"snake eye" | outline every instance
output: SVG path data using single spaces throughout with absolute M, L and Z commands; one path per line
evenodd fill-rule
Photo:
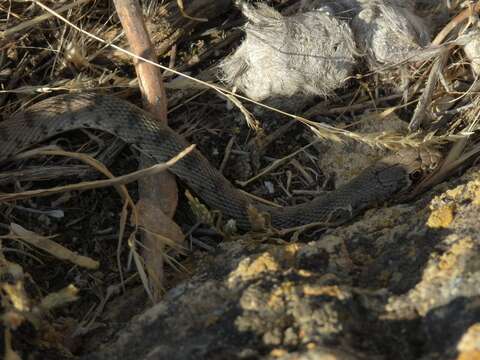
M 420 170 L 416 170 L 409 174 L 409 177 L 412 182 L 416 182 L 420 180 L 422 178 L 423 172 Z

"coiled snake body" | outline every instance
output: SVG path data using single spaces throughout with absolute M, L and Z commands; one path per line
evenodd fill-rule
M 434 160 L 428 156 L 424 156 L 420 150 L 408 149 L 384 158 L 366 169 L 351 181 L 338 189 L 301 205 L 279 208 L 271 207 L 257 203 L 239 191 L 217 170 L 208 161 L 199 151 L 195 150 L 169 168 L 212 209 L 221 211 L 223 219 L 235 219 L 238 229 L 249 230 L 251 226 L 247 210 L 249 206 L 254 206 L 258 211 L 268 213 L 273 227 L 279 229 L 290 228 L 312 223 L 320 223 L 324 226 L 336 226 L 349 220 L 363 210 L 374 205 L 384 202 L 396 194 L 409 188 L 412 174 L 419 174 L 432 167 Z M 0 123 L 0 161 L 6 160 L 23 150 L 52 136 L 75 129 L 84 128 L 98 129 L 112 134 L 134 146 L 157 162 L 166 162 L 190 144 L 181 136 L 168 127 L 160 124 L 149 116 L 146 112 L 123 100 L 111 96 L 88 93 L 61 95 L 44 100 Z

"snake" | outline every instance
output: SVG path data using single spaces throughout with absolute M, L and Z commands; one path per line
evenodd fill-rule
M 404 148 L 384 157 L 364 169 L 348 183 L 306 202 L 294 206 L 275 207 L 253 199 L 244 192 L 239 190 L 196 149 L 190 152 L 171 166 L 168 170 L 178 177 L 209 209 L 219 211 L 223 220 L 233 219 L 238 230 L 249 231 L 253 228 L 252 209 L 265 216 L 272 228 L 280 230 L 301 227 L 313 223 L 328 227 L 334 227 L 345 223 L 367 209 L 382 204 L 399 194 L 405 193 L 423 176 L 435 168 L 438 158 L 420 148 Z M 55 136 L 72 130 L 83 129 L 92 129 L 107 132 L 117 137 L 157 163 L 164 163 L 191 145 L 186 139 L 168 126 L 158 121 L 147 112 L 127 101 L 111 95 L 85 92 L 56 95 L 40 101 L 25 109 L 15 113 L 0 123 L 0 163 L 10 160 L 16 155 Z

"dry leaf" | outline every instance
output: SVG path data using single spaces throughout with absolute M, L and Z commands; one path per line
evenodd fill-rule
M 99 262 L 85 256 L 80 255 L 51 240 L 52 237 L 45 237 L 28 230 L 17 224 L 11 222 L 10 229 L 10 234 L 3 237 L 25 242 L 40 249 L 41 249 L 62 260 L 69 261 L 79 266 L 90 269 L 98 269 L 99 265 Z

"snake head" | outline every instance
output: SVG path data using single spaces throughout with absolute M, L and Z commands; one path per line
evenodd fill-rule
M 387 157 L 382 161 L 394 166 L 398 166 L 404 171 L 407 178 L 403 191 L 410 189 L 435 171 L 438 167 L 442 158 L 441 153 L 435 150 L 424 147 L 417 148 L 408 148 L 399 150 L 396 154 Z
M 394 197 L 403 197 L 410 192 L 424 179 L 432 173 L 437 167 L 441 158 L 439 153 L 423 148 L 406 148 L 398 151 L 392 155 L 386 156 L 370 167 L 365 170 L 342 189 L 349 196 L 355 199 L 350 202 L 353 204 L 354 212 L 364 209 L 374 203 L 381 203 L 389 200 Z

